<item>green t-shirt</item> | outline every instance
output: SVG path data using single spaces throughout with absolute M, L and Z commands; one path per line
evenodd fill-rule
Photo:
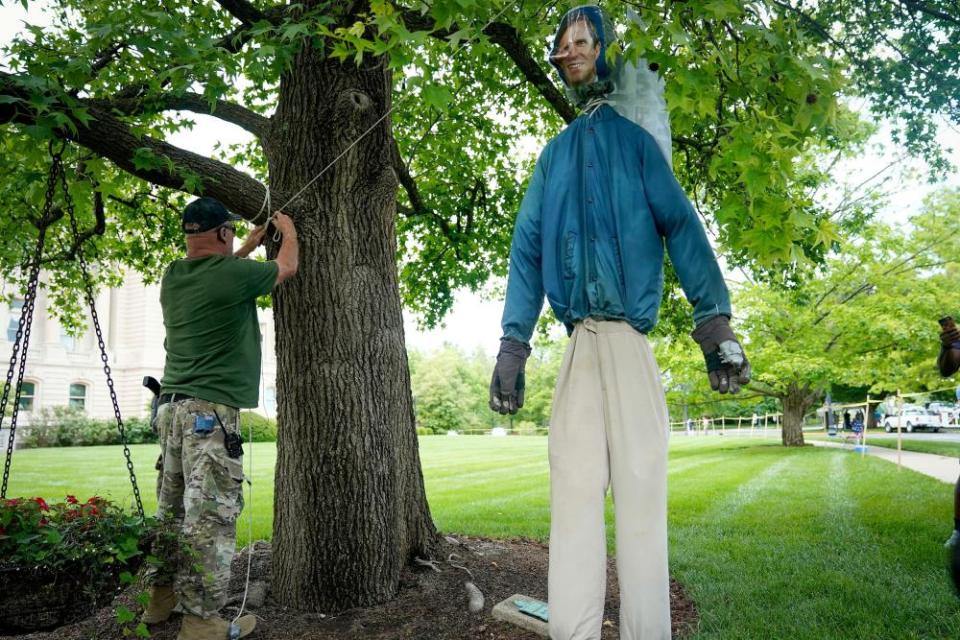
M 161 393 L 182 393 L 209 401 L 241 408 L 257 407 L 261 362 L 261 338 L 255 304 L 256 298 L 271 291 L 276 281 L 279 267 L 275 262 L 261 262 L 229 256 L 210 256 L 202 258 L 176 260 L 170 264 L 162 278 L 160 299 L 166 333 L 165 343 L 166 359 Z

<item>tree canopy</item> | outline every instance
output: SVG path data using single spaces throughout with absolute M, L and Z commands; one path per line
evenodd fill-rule
M 392 162 L 400 182 L 397 225 L 403 301 L 431 325 L 449 309 L 456 287 L 480 288 L 492 275 L 504 275 L 512 222 L 537 145 L 576 115 L 545 61 L 546 43 L 567 4 L 468 0 L 280 3 L 227 0 L 200 3 L 165 0 L 155 5 L 100 0 L 49 4 L 47 25 L 29 25 L 5 48 L 6 68 L 0 71 L 0 122 L 5 123 L 1 201 L 8 213 L 2 220 L 4 237 L 17 239 L 0 251 L 0 270 L 8 278 L 24 263 L 35 229 L 29 222 L 42 204 L 48 140 L 66 140 L 71 187 L 89 232 L 86 245 L 99 262 L 135 269 L 151 280 L 179 248 L 175 217 L 187 193 L 215 195 L 250 219 L 258 216 L 269 175 L 263 149 L 277 138 L 271 122 L 283 76 L 300 48 L 313 47 L 348 64 L 374 58 L 393 69 L 394 92 L 390 115 L 396 139 Z M 892 0 L 878 3 L 716 0 L 710 2 L 604 3 L 618 23 L 627 56 L 644 58 L 665 78 L 672 123 L 677 174 L 732 264 L 775 275 L 807 261 L 818 262 L 844 234 L 846 221 L 817 204 L 815 192 L 831 176 L 809 170 L 804 153 L 842 149 L 864 138 L 856 116 L 844 107 L 844 96 L 865 95 L 876 114 L 893 120 L 898 135 L 911 150 L 931 155 L 940 167 L 931 115 L 958 120 L 958 23 L 952 2 Z M 208 114 L 244 128 L 255 138 L 208 159 L 167 144 L 170 133 L 191 128 L 195 113 Z M 76 281 L 66 224 L 57 224 L 48 266 L 63 285 Z M 343 131 L 344 148 L 364 131 Z M 117 277 L 114 269 L 97 271 L 105 284 Z M 294 194 L 272 192 L 274 207 Z M 640 22 L 626 17 L 634 9 Z

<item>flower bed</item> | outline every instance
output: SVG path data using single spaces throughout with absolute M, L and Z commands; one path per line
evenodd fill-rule
M 118 591 L 121 572 L 136 572 L 143 557 L 141 541 L 147 539 L 154 527 L 152 520 L 143 521 L 102 498 L 95 496 L 84 502 L 68 495 L 65 502 L 48 504 L 43 498 L 17 498 L 0 502 L 0 633 L 49 629 L 84 618 L 111 601 Z

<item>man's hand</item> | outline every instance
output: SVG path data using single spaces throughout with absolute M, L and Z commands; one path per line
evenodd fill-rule
M 489 406 L 492 410 L 504 415 L 509 414 L 515 414 L 523 405 L 525 380 L 524 375 L 525 363 L 531 351 L 529 345 L 507 338 L 502 338 L 501 344 L 491 382 Z
M 296 231 L 292 219 L 287 215 L 281 212 L 276 212 L 272 222 L 284 237 L 296 237 Z
M 257 248 L 263 241 L 266 230 L 264 225 L 256 227 L 250 232 L 242 245 L 234 254 L 236 257 L 245 258 Z
M 750 379 L 750 367 L 743 350 L 729 324 L 729 320 L 726 316 L 718 315 L 706 321 L 697 327 L 691 335 L 700 346 L 704 356 L 709 379 L 712 389 L 721 393 L 738 393 L 741 385 L 749 384 Z

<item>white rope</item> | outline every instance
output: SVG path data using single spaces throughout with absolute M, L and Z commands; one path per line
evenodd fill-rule
M 582 110 L 588 117 L 592 117 L 600 107 L 605 104 L 608 105 L 612 105 L 612 102 L 605 96 L 597 96 L 592 98 L 583 106 Z
M 244 588 L 244 592 L 239 609 L 231 624 L 236 624 L 244 611 L 248 595 L 252 565 L 252 560 L 254 547 L 253 534 L 253 512 L 252 508 L 253 498 L 253 426 L 251 422 L 248 433 L 249 451 L 248 501 L 247 504 L 248 514 L 248 554 L 247 567 Z M 263 357 L 261 348 L 261 371 Z M 238 412 L 238 427 L 239 425 L 239 410 Z
M 259 219 L 261 212 L 262 214 L 266 208 L 268 214 L 262 225 L 266 231 L 278 212 L 282 210 L 283 207 L 274 211 L 271 204 L 271 196 L 269 184 L 264 183 L 265 191 L 264 200 L 254 219 Z M 280 242 L 282 235 L 280 231 L 275 227 L 272 239 L 275 242 Z
M 250 580 L 252 569 L 252 560 L 254 548 L 253 531 L 253 478 L 254 472 L 253 451 L 254 447 L 253 434 L 253 426 L 251 422 L 248 432 L 249 455 L 248 472 L 248 499 L 246 505 L 248 512 L 248 555 L 243 597 L 238 611 L 231 624 L 235 624 L 242 615 L 244 611 L 248 596 Z M 265 394 L 266 386 L 261 373 L 261 398 L 266 416 L 269 421 Z M 270 199 L 269 187 L 265 185 L 266 191 L 264 202 L 257 216 L 269 205 Z M 264 358 L 261 344 L 261 357 L 260 370 L 263 371 Z M 276 214 L 272 213 L 264 223 L 265 227 Z

